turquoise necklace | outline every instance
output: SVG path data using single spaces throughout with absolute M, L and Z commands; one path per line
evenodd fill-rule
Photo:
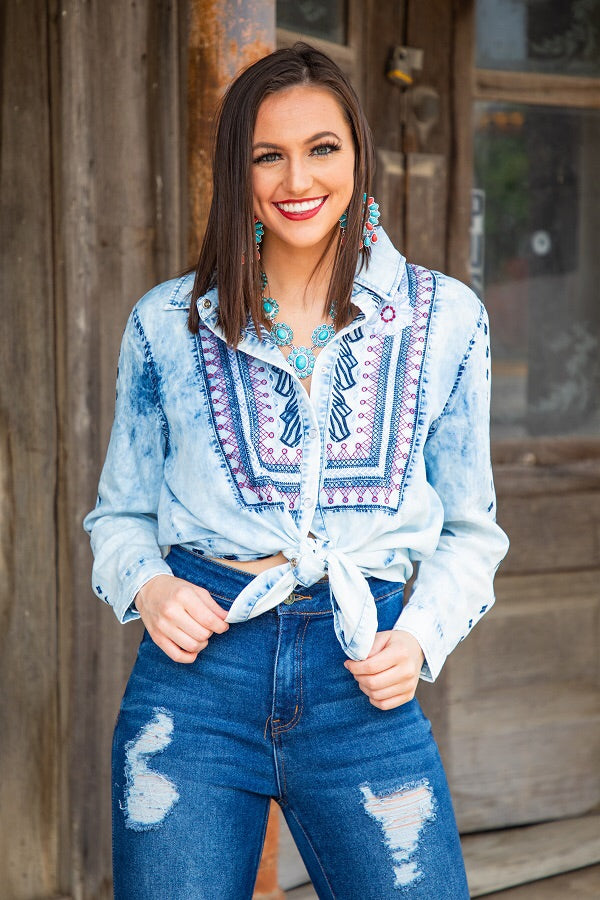
M 265 295 L 269 281 L 265 273 L 261 271 L 263 309 L 266 316 L 272 324 L 270 334 L 275 344 L 280 347 L 292 347 L 287 359 L 299 378 L 303 379 L 312 375 L 316 359 L 314 350 L 322 348 L 328 344 L 335 335 L 335 330 L 332 324 L 321 324 L 314 329 L 311 336 L 312 342 L 312 347 L 295 346 L 293 328 L 284 322 L 276 321 L 279 311 L 279 303 L 273 298 Z M 330 319 L 335 320 L 335 306 L 332 302 L 329 312 Z

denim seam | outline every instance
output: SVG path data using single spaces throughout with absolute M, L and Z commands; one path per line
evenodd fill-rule
M 438 428 L 442 420 L 451 408 L 455 400 L 459 386 L 472 354 L 473 349 L 476 343 L 479 331 L 484 321 L 484 307 L 480 303 L 480 310 L 478 319 L 474 330 L 464 355 L 459 365 L 456 378 L 451 391 L 441 413 L 431 424 L 428 431 L 427 437 L 430 437 Z
M 299 722 L 303 712 L 304 699 L 303 688 L 303 647 L 306 633 L 309 622 L 309 619 L 307 615 L 302 632 L 301 640 L 296 642 L 295 654 L 296 660 L 296 665 L 299 671 L 300 683 L 299 702 L 291 719 L 284 726 L 278 726 L 275 732 L 277 734 L 281 734 L 292 730 Z
M 292 807 L 288 804 L 289 813 L 293 816 L 298 826 L 302 832 L 308 844 L 313 852 L 315 858 L 321 870 L 321 873 L 330 891 L 332 900 L 335 900 L 335 894 L 331 885 L 328 877 L 320 858 L 314 845 L 306 831 Z M 324 898 L 320 898 L 320 900 L 324 900 Z
M 262 838 L 260 842 L 257 856 L 254 861 L 255 882 L 257 877 L 265 841 L 270 809 L 270 798 L 266 805 L 262 829 Z
M 285 768 L 285 759 L 282 742 L 280 741 L 280 733 L 274 732 L 273 737 L 274 735 L 275 751 L 279 745 L 279 755 L 281 766 L 281 772 L 283 781 L 282 800 L 283 802 L 287 803 L 287 784 Z
M 158 379 L 149 342 L 145 333 L 138 311 L 134 308 L 132 315 L 132 320 L 139 338 L 142 343 L 144 358 L 148 367 L 160 423 L 166 442 L 165 455 L 168 455 L 170 447 L 170 434 L 167 419 L 160 398 L 158 387 Z

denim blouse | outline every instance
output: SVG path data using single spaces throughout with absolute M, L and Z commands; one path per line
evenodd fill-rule
M 496 520 L 489 445 L 490 350 L 487 315 L 479 299 L 459 281 L 407 263 L 379 227 L 369 266 L 356 274 L 351 301 L 360 312 L 317 356 L 309 395 L 265 329 L 259 337 L 249 321 L 236 350 L 227 345 L 217 323 L 218 295 L 216 287 L 198 299 L 200 333 L 190 334 L 187 322 L 193 274 L 156 286 L 136 304 L 127 323 L 120 352 L 115 417 L 95 509 L 84 518 L 94 554 L 93 587 L 97 595 L 112 606 L 121 623 L 138 616 L 133 603 L 137 591 L 155 575 L 172 573 L 164 559 L 170 546 L 178 544 L 210 557 L 249 560 L 282 553 L 289 561 L 258 574 L 237 597 L 226 619 L 240 623 L 276 606 L 299 585 L 310 586 L 328 573 L 335 631 L 348 657 L 361 660 L 369 654 L 377 627 L 377 615 L 367 576 L 406 583 L 417 561 L 420 569 L 410 597 L 395 627 L 414 635 L 426 655 L 421 677 L 435 680 L 448 654 L 493 604 L 493 576 L 509 545 Z

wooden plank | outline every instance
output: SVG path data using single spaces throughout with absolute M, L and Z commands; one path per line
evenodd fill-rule
M 573 900 L 586 897 L 597 898 L 600 885 L 600 866 L 592 865 L 600 861 L 600 816 L 596 815 L 583 818 L 569 819 L 523 828 L 498 831 L 466 836 L 461 838 L 471 897 L 487 896 L 494 900 L 497 891 L 503 891 L 515 885 L 524 886 L 499 895 L 498 900 Z M 286 892 L 286 900 L 308 900 L 318 897 L 305 873 L 304 880 Z M 566 872 L 570 873 L 547 882 L 547 878 Z
M 450 694 L 449 726 L 449 750 L 444 758 L 461 833 L 585 814 L 600 802 L 600 693 L 596 685 L 559 682 L 559 672 L 555 682 L 484 691 L 476 698 Z
M 446 216 L 446 159 L 439 154 L 421 153 L 407 153 L 406 158 L 406 213 L 408 226 L 405 252 L 410 261 L 431 268 L 439 270 L 444 269 L 445 259 Z
M 448 195 L 447 268 L 450 274 L 469 284 L 471 279 L 470 264 L 471 194 L 473 179 L 473 111 L 472 107 L 474 46 L 475 38 L 475 0 L 455 0 L 452 5 L 453 11 L 452 34 L 448 37 L 452 55 L 451 74 L 451 89 L 448 100 L 451 123 L 451 140 L 448 159 L 449 190 Z
M 0 782 L 0 882 L 2 896 L 15 900 L 49 896 L 58 892 L 58 759 L 55 751 L 58 734 L 57 651 L 55 611 L 57 599 L 55 510 L 57 450 L 53 310 L 52 215 L 47 38 L 48 20 L 45 3 L 7 0 L 2 10 L 2 58 L 0 80 L 2 123 L 0 242 L 0 293 L 4 300 L 0 333 L 0 622 L 0 757 L 3 761 Z
M 386 209 L 385 224 L 386 231 L 394 245 L 399 248 L 403 248 L 405 243 L 403 208 L 405 201 L 405 177 L 404 154 L 396 151 L 377 148 L 376 153 L 377 161 L 374 192 Z
M 496 466 L 494 470 L 497 493 L 504 499 L 515 496 L 526 497 L 551 493 L 555 494 L 600 492 L 600 461 L 593 459 L 582 460 L 582 461 L 551 466 L 536 467 L 535 463 L 531 465 Z
M 538 881 L 501 892 L 487 895 L 489 900 L 567 900 L 596 900 L 600 895 L 600 865 L 596 865 Z
M 174 274 L 185 265 L 181 247 L 187 224 L 182 191 L 182 136 L 176 128 L 184 85 L 181 81 L 179 38 L 184 11 L 181 3 L 123 4 L 115 0 L 99 5 L 66 0 L 52 5 L 51 59 L 54 179 L 58 410 L 60 418 L 61 447 L 57 506 L 61 539 L 58 556 L 61 723 L 61 793 L 60 884 L 82 900 L 107 900 L 111 896 L 110 749 L 113 724 L 141 631 L 139 624 L 120 626 L 109 609 L 95 599 L 90 586 L 91 553 L 80 521 L 94 503 L 96 486 L 112 420 L 117 355 L 123 327 L 133 303 L 153 284 Z M 167 131 L 157 136 L 157 121 Z
M 450 658 L 451 691 L 465 702 L 499 686 L 505 689 L 528 684 L 533 692 L 537 684 L 544 684 L 555 679 L 559 673 L 562 680 L 573 684 L 576 691 L 578 684 L 594 684 L 600 680 L 600 570 L 571 573 L 539 573 L 524 576 L 510 575 L 499 577 L 496 582 L 496 604 Z
M 576 108 L 600 109 L 600 95 L 597 78 L 543 74 L 531 72 L 516 72 L 497 70 L 476 69 L 474 94 L 475 99 L 483 100 L 542 105 L 565 106 Z
M 600 865 L 595 865 L 538 881 L 529 883 L 515 888 L 487 894 L 488 900 L 568 900 L 596 900 L 600 895 Z M 286 900 L 317 900 L 317 894 L 311 884 L 306 884 L 285 893 Z
M 517 440 L 496 441 L 493 450 L 493 461 L 495 465 L 506 464 L 518 464 L 528 467 L 561 465 L 565 464 L 600 460 L 600 439 L 592 438 L 554 437 L 552 438 L 525 438 Z
M 464 837 L 462 843 L 471 896 L 476 897 L 600 862 L 600 815 L 593 815 L 588 817 L 557 821 L 529 827 Z M 573 897 L 572 893 L 563 896 Z
M 511 548 L 502 566 L 503 574 L 589 569 L 600 567 L 600 491 L 562 494 L 547 493 L 536 496 L 512 496 L 505 498 L 499 488 L 498 493 L 498 520 L 511 539 Z
M 405 35 L 404 26 L 406 0 L 367 0 L 364 4 L 365 27 L 361 52 L 365 60 L 363 72 L 363 97 L 365 110 L 377 148 L 398 152 L 402 150 L 404 100 L 402 91 L 385 77 L 386 64 L 391 47 L 396 44 L 403 44 Z M 387 229 L 387 217 L 397 217 L 401 211 L 383 205 L 387 198 L 382 197 L 382 223 Z

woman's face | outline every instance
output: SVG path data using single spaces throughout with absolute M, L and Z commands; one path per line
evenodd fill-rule
M 355 152 L 351 130 L 338 102 L 328 90 L 314 86 L 295 86 L 277 92 L 265 98 L 259 108 L 254 131 L 252 177 L 255 215 L 264 223 L 267 242 L 280 242 L 291 249 L 311 248 L 325 245 L 332 230 L 339 227 L 339 219 L 346 209 L 353 193 Z

